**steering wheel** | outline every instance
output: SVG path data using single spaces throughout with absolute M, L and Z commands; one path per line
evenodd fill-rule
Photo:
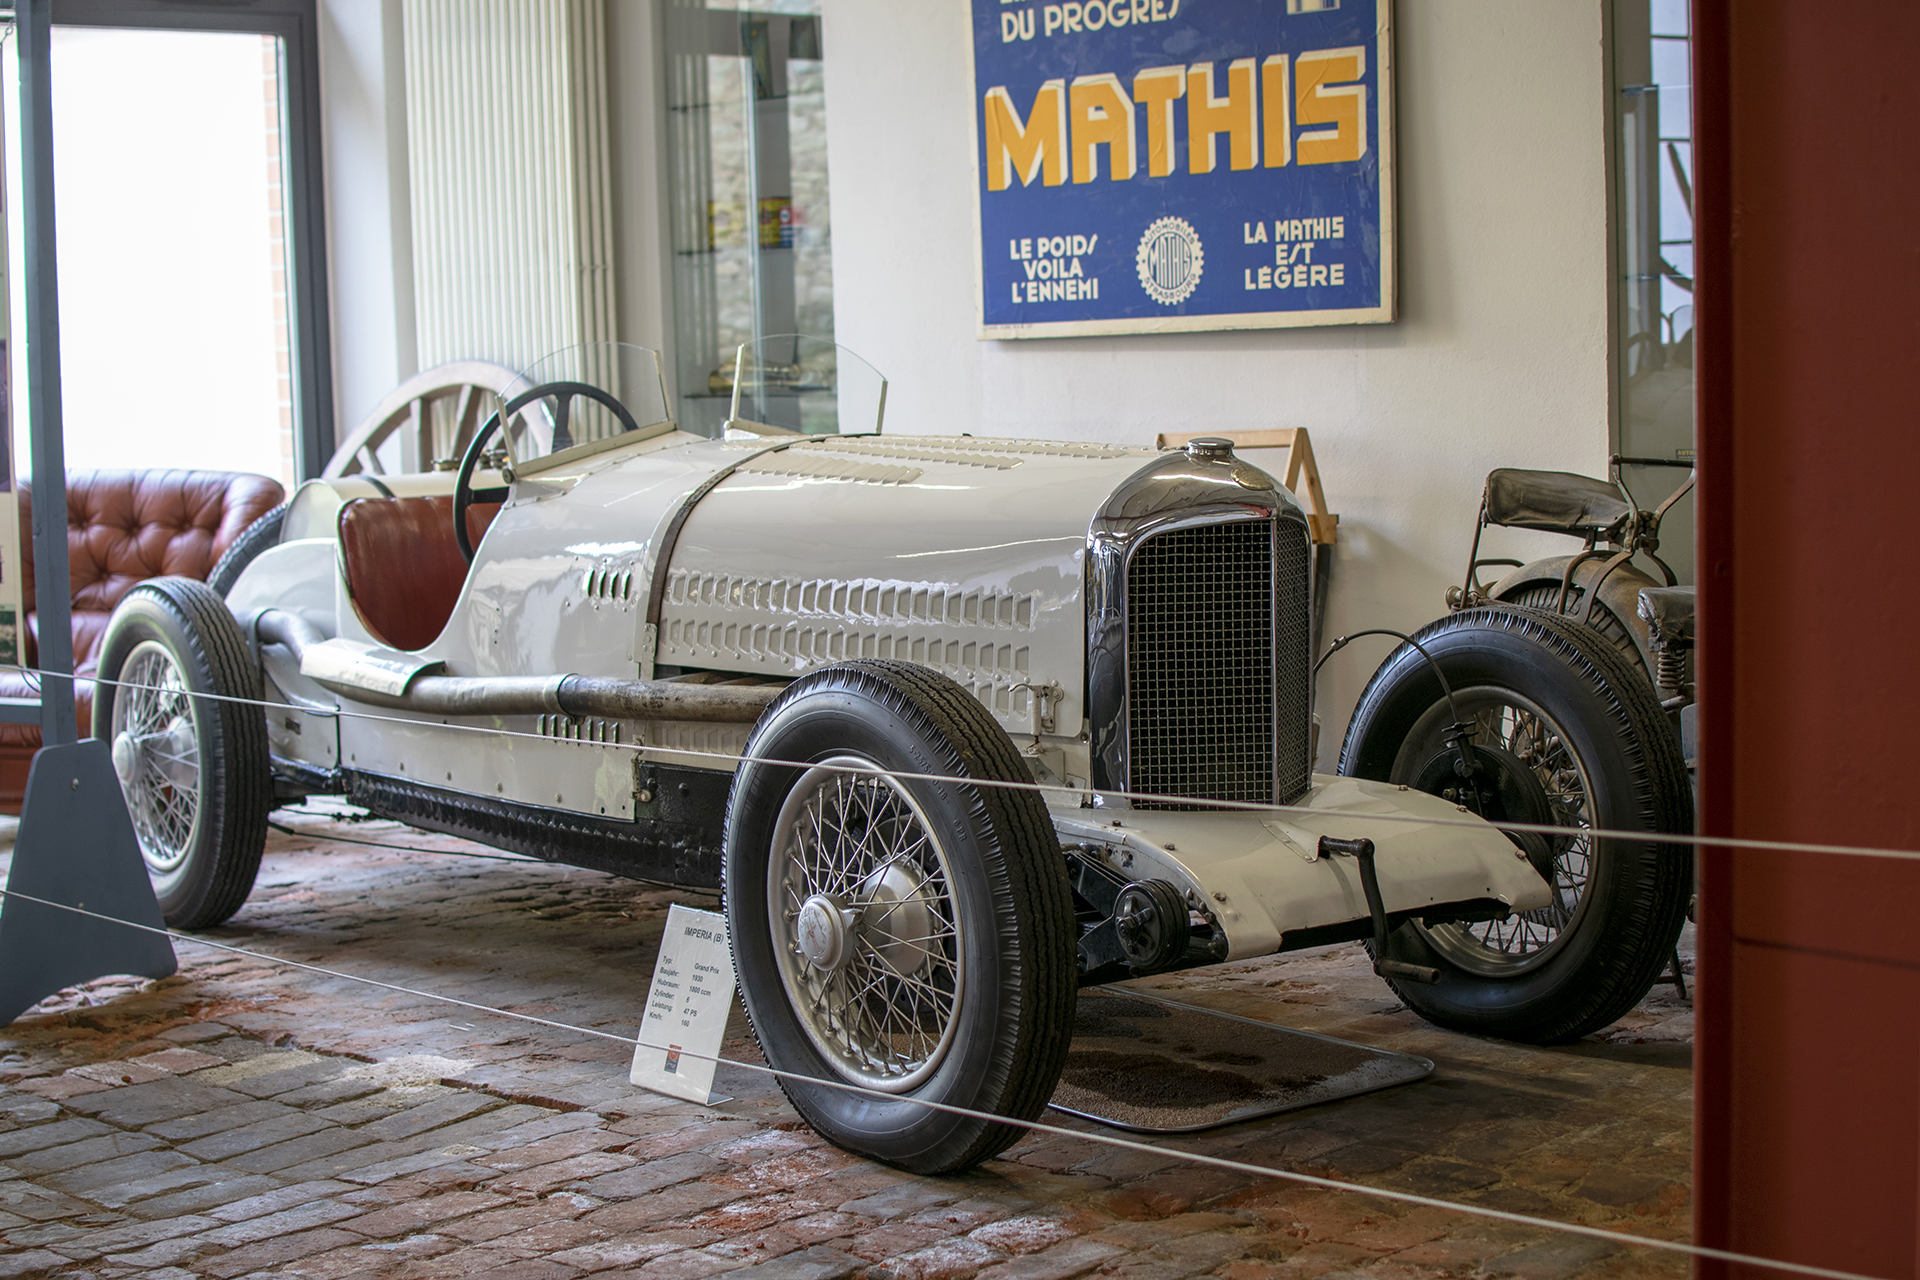
M 610 411 L 620 421 L 624 433 L 640 429 L 630 412 L 612 395 L 589 384 L 573 381 L 553 381 L 530 388 L 509 400 L 474 433 L 462 456 L 454 488 L 453 518 L 456 543 L 469 566 L 476 555 L 467 528 L 466 513 L 474 502 L 505 502 L 510 490 L 504 486 L 475 491 L 471 485 L 480 458 L 492 436 L 503 423 L 535 400 L 551 397 L 555 400 L 551 449 L 556 453 L 574 445 L 569 426 L 570 406 L 575 397 L 585 397 Z

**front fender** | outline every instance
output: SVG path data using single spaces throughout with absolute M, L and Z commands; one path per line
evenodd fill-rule
M 1551 891 L 1519 849 L 1496 830 L 1440 798 L 1387 783 L 1315 774 L 1310 792 L 1287 811 L 1054 810 L 1051 815 L 1061 841 L 1101 844 L 1119 854 L 1121 872 L 1134 880 L 1165 879 L 1207 906 L 1228 938 L 1228 959 L 1252 958 L 1282 950 L 1284 934 L 1365 920 L 1369 911 L 1354 858 L 1317 856 L 1320 836 L 1371 838 L 1377 847 L 1376 863 L 1385 910 L 1392 914 L 1492 898 L 1519 912 L 1551 905 Z

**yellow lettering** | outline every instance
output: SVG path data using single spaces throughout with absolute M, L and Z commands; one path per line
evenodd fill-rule
M 1299 54 L 1295 68 L 1296 118 L 1301 125 L 1318 124 L 1333 126 L 1301 133 L 1297 146 L 1299 163 L 1304 165 L 1356 161 L 1367 151 L 1365 85 L 1353 83 L 1365 75 L 1365 47 L 1351 47 Z
M 1210 173 L 1215 168 L 1215 139 L 1223 131 L 1230 136 L 1230 169 L 1243 170 L 1254 168 L 1258 158 L 1255 71 L 1255 59 L 1245 58 L 1230 62 L 1227 76 L 1228 94 L 1223 100 L 1213 95 L 1213 63 L 1194 64 L 1188 72 L 1189 90 L 1187 104 L 1189 173 Z
M 1067 96 L 1063 79 L 1046 81 L 1037 92 L 1031 112 L 1024 124 L 1004 87 L 990 88 L 985 99 L 985 142 L 989 191 L 1009 189 L 1016 174 L 1022 185 L 1030 185 L 1036 175 L 1041 176 L 1045 186 L 1061 185 L 1065 180 Z
M 1071 83 L 1070 102 L 1074 183 L 1088 183 L 1096 179 L 1099 169 L 1098 146 L 1109 146 L 1109 168 L 1112 181 L 1131 179 L 1136 171 L 1135 137 L 1133 104 L 1116 75 L 1103 74 L 1078 77 Z
M 1264 143 L 1265 167 L 1274 168 L 1287 166 L 1291 159 L 1291 119 L 1292 95 L 1289 83 L 1289 62 L 1287 54 L 1267 56 L 1262 65 L 1262 98 L 1264 106 Z
M 1136 74 L 1132 86 L 1134 99 L 1146 105 L 1148 173 L 1152 176 L 1167 176 L 1172 172 L 1175 150 L 1173 102 L 1184 94 L 1186 86 L 1186 68 L 1176 66 L 1145 69 Z

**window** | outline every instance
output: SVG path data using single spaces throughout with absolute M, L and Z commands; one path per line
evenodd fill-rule
M 1689 14 L 1687 0 L 1615 0 L 1613 32 L 1616 140 L 1616 255 L 1620 291 L 1617 311 L 1618 449 L 1622 455 L 1691 460 L 1694 446 L 1693 284 L 1693 173 Z M 1692 503 L 1690 498 L 1677 505 L 1662 527 L 1662 554 L 1686 582 L 1692 580 Z M 1622 474 L 1641 506 L 1657 506 L 1685 474 L 1668 468 L 1628 466 Z
M 51 37 L 64 412 L 68 462 L 74 468 L 179 466 L 253 470 L 287 479 L 317 474 L 333 449 L 333 412 L 320 174 L 315 0 L 232 0 L 217 6 L 184 6 L 164 0 L 62 0 Z M 8 201 L 15 261 L 25 252 L 15 199 Z M 10 71 L 6 117 L 12 134 L 15 94 Z
M 191 467 L 259 472 L 291 486 L 295 476 L 279 136 L 279 39 L 256 34 L 56 27 L 51 35 L 64 418 L 67 462 L 74 469 Z
M 736 8 L 726 0 L 681 0 L 667 10 L 669 148 L 677 418 L 685 430 L 717 436 L 727 418 L 735 351 L 740 345 L 772 335 L 799 333 L 832 339 L 833 315 L 822 42 L 818 0 L 766 0 L 760 9 Z M 800 420 L 774 424 L 802 428 Z

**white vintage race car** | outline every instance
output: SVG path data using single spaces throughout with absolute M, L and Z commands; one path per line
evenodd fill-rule
M 1531 1040 L 1576 1036 L 1624 1012 L 1647 988 L 1592 1008 L 1593 964 L 1562 944 L 1540 965 L 1513 951 L 1513 921 L 1572 918 L 1553 861 L 1585 838 L 1527 843 L 1467 816 L 1468 793 L 1314 774 L 1308 523 L 1289 493 L 1218 440 L 1169 453 L 1098 444 L 880 434 L 885 385 L 847 352 L 795 341 L 783 361 L 743 348 L 725 439 L 676 429 L 651 351 L 577 348 L 526 371 L 452 468 L 312 480 L 238 544 L 214 582 L 157 579 L 129 593 L 104 638 L 98 710 L 166 918 L 181 928 L 215 925 L 240 908 L 255 878 L 270 809 L 314 793 L 340 794 L 375 814 L 537 857 L 722 894 L 747 1013 L 771 1065 L 866 1091 L 787 1082 L 799 1113 L 837 1144 L 923 1172 L 961 1169 L 1007 1146 L 1015 1127 L 915 1105 L 925 1099 L 1016 1119 L 1038 1116 L 1061 1073 L 1078 985 L 1392 933 L 1448 942 L 1378 966 L 1397 987 L 1442 993 L 1428 1016 Z M 1526 789 L 1498 763 L 1473 808 L 1519 821 L 1494 792 Z

